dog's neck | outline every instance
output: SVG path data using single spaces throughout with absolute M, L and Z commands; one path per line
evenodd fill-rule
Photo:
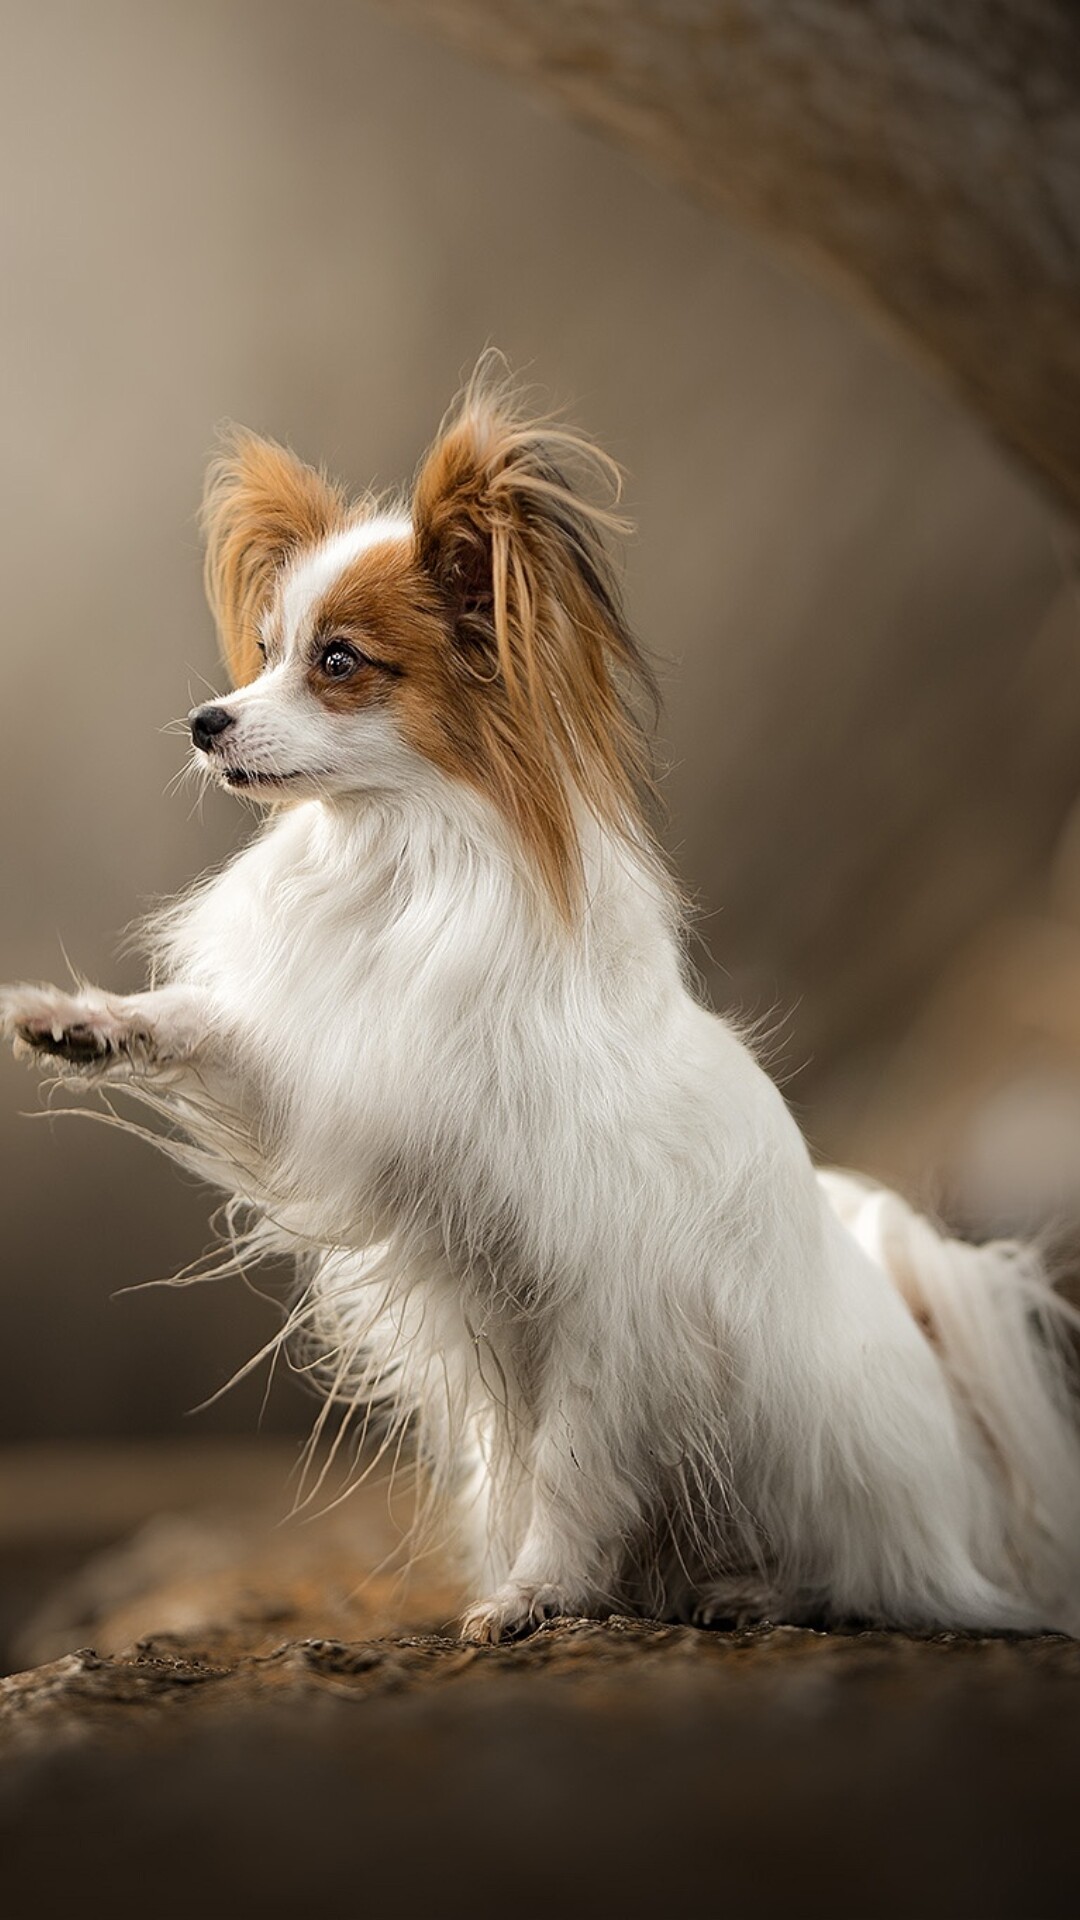
M 480 918 L 490 935 L 523 941 L 537 962 L 570 959 L 577 970 L 588 957 L 604 971 L 639 955 L 654 968 L 659 954 L 669 963 L 679 943 L 679 915 L 675 895 L 658 857 L 643 840 L 639 846 L 614 832 L 582 806 L 578 824 L 585 880 L 580 921 L 569 927 L 559 921 L 504 821 L 483 799 L 462 786 L 449 795 L 442 782 L 437 790 L 404 795 L 375 793 L 308 802 L 279 816 L 269 833 L 283 873 L 294 861 L 335 895 L 346 914 L 349 900 L 387 924 L 430 914 L 443 924 Z

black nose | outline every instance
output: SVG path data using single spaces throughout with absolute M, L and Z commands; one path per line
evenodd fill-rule
M 234 718 L 224 707 L 217 705 L 207 705 L 193 712 L 189 717 L 192 738 L 196 747 L 205 751 L 210 748 L 215 738 L 235 724 Z

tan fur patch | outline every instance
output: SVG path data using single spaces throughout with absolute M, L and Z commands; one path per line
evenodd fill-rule
M 417 567 L 411 542 L 392 539 L 366 550 L 340 574 L 315 608 L 312 653 L 307 672 L 308 687 L 332 710 L 348 711 L 368 704 L 372 697 L 385 696 L 399 677 L 423 678 L 431 657 L 443 653 L 449 641 L 434 592 Z M 329 679 L 318 667 L 318 653 L 333 639 L 342 639 L 379 664 L 341 680 Z

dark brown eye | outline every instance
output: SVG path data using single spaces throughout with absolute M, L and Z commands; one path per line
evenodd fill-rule
M 354 647 L 341 640 L 333 640 L 321 652 L 318 662 L 319 668 L 328 678 L 340 680 L 352 674 L 361 663 L 362 657 Z

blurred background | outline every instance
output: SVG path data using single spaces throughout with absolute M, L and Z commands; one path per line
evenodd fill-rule
M 132 918 L 230 853 L 251 825 L 235 801 L 169 790 L 185 747 L 167 725 L 221 680 L 201 587 L 195 507 L 217 423 L 231 417 L 286 441 L 357 486 L 405 480 L 478 352 L 491 341 L 623 462 L 636 534 L 626 553 L 629 608 L 661 671 L 669 847 L 697 906 L 692 957 L 712 1002 L 753 1022 L 817 1153 L 884 1173 L 967 1228 L 1071 1226 L 1080 1185 L 1080 621 L 1072 537 L 1036 488 L 941 387 L 840 297 L 526 88 L 362 0 L 184 0 L 46 0 L 8 10 L 0 88 L 3 637 L 0 643 L 0 976 L 64 980 L 67 963 L 116 988 L 139 983 L 119 939 Z M 312 1406 L 289 1379 L 250 1382 L 188 1417 L 276 1327 L 275 1309 L 233 1281 L 176 1292 L 126 1290 L 177 1271 L 204 1250 L 213 1200 L 144 1146 L 84 1119 L 24 1119 L 41 1105 L 34 1075 L 0 1059 L 3 1285 L 0 1438 L 8 1443 L 303 1431 Z

